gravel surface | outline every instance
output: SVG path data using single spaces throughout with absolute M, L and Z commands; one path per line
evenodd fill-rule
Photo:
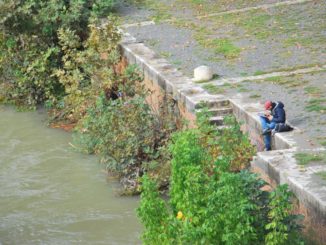
M 209 65 L 214 68 L 214 72 L 220 74 L 224 71 L 223 67 L 217 67 L 215 63 L 204 60 L 211 55 L 210 51 L 198 45 L 196 41 L 192 37 L 192 32 L 184 28 L 178 28 L 168 24 L 161 24 L 159 25 L 153 25 L 142 27 L 136 27 L 128 28 L 127 31 L 137 39 L 137 41 L 143 42 L 150 47 L 156 52 L 169 61 L 178 68 L 183 71 L 186 75 L 191 76 L 193 75 L 193 69 L 201 65 Z
M 285 108 L 287 115 L 287 120 L 294 126 L 298 127 L 316 142 L 322 143 L 326 141 L 326 82 L 325 84 L 326 71 L 320 72 L 284 77 L 278 77 L 273 81 L 269 80 L 255 81 L 246 81 L 236 84 L 223 86 L 219 86 L 221 92 L 230 96 L 231 97 L 240 94 L 249 101 L 265 103 L 263 102 L 267 100 L 281 101 L 285 104 Z M 325 108 L 320 111 L 308 111 L 307 107 L 312 99 L 319 99 L 325 101 L 318 103 Z
M 124 0 L 119 2 L 118 12 L 122 17 L 128 17 L 124 19 L 124 23 L 128 23 L 152 20 L 155 16 L 162 15 L 166 16 L 163 18 L 184 18 L 189 19 L 193 18 L 197 16 L 203 16 L 207 14 L 224 12 L 229 11 L 245 8 L 255 7 L 266 4 L 272 4 L 280 2 L 285 2 L 289 0 L 219 0 L 220 1 L 212 0 L 206 0 L 199 3 L 195 3 L 190 0 L 145 0 L 146 4 L 131 4 L 132 1 Z
M 244 28 L 239 27 L 238 23 L 243 19 L 248 21 L 248 13 L 244 14 L 236 19 L 236 24 L 232 23 L 225 23 L 221 26 L 221 19 L 212 18 L 194 22 L 198 28 L 206 28 L 209 33 L 203 38 L 220 40 L 227 38 L 236 47 L 241 49 L 239 56 L 234 58 L 225 57 L 225 55 L 214 51 L 214 47 L 205 47 L 196 41 L 196 36 L 201 35 L 200 31 L 185 27 L 179 27 L 175 25 L 167 23 L 147 26 L 127 28 L 127 31 L 157 52 L 181 69 L 187 75 L 191 75 L 194 68 L 200 65 L 208 65 L 212 67 L 215 73 L 221 76 L 230 77 L 252 75 L 258 72 L 263 72 L 287 69 L 295 69 L 304 66 L 309 66 L 324 63 L 326 59 L 326 54 L 325 50 L 326 38 L 325 31 L 326 27 L 326 23 L 323 18 L 326 14 L 326 9 L 321 5 L 313 3 L 281 7 L 270 11 L 271 17 L 255 12 L 255 18 L 269 18 L 267 22 L 260 25 L 256 24 L 252 24 L 253 26 L 257 25 L 263 31 L 267 31 L 268 38 L 261 39 L 256 38 L 256 33 L 251 33 Z M 292 29 L 286 30 L 282 30 L 289 21 Z M 282 18 L 283 25 L 274 24 L 280 22 L 279 18 Z M 272 25 L 269 30 L 264 30 L 264 27 Z M 277 15 L 278 17 L 273 18 L 273 14 Z M 312 26 L 318 26 L 315 30 Z M 287 31 L 292 35 L 286 35 Z M 310 22 L 306 22 L 307 18 Z
M 123 24 L 130 23 L 134 23 L 146 21 L 150 19 L 154 12 L 146 8 L 134 5 L 125 0 L 120 0 L 116 8 L 116 12 L 119 17 L 120 15 Z
M 163 9 L 161 4 L 165 5 L 163 13 L 169 13 L 175 20 L 170 23 L 159 23 L 154 25 L 131 27 L 126 30 L 140 41 L 150 47 L 189 77 L 193 77 L 193 69 L 201 65 L 211 66 L 214 72 L 223 78 L 256 75 L 275 71 L 297 69 L 326 63 L 326 20 L 326 6 L 323 1 L 316 1 L 261 10 L 249 11 L 244 13 L 199 19 L 192 18 L 198 14 L 198 6 L 191 5 L 189 1 L 178 1 L 166 0 L 159 3 L 159 10 L 154 7 L 150 10 L 127 7 L 122 8 L 128 21 L 136 21 L 139 16 L 146 21 Z M 285 103 L 289 121 L 312 137 L 315 141 L 326 144 L 326 110 L 308 112 L 307 107 L 312 99 L 326 100 L 326 72 L 315 73 L 281 78 L 277 82 L 275 79 L 256 82 L 244 82 L 236 87 L 222 87 L 228 95 L 232 96 L 238 93 L 253 101 L 263 101 L 267 99 L 280 100 Z M 257 1 L 239 0 L 237 1 L 222 1 L 219 7 L 211 3 L 210 9 L 204 4 L 200 10 L 209 13 L 260 5 L 266 3 L 273 3 L 281 1 Z M 215 47 L 209 44 L 211 39 L 215 40 L 226 39 L 235 47 L 240 48 L 237 57 L 229 57 L 216 51 Z M 326 107 L 326 101 L 321 101 L 320 106 Z M 175 6 L 182 6 L 181 10 Z M 310 92 L 311 86 L 314 93 Z

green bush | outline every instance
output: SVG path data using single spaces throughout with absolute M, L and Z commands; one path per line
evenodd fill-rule
M 283 185 L 278 187 L 275 191 L 271 193 L 270 199 L 268 217 L 270 222 L 264 226 L 268 232 L 265 238 L 266 245 L 283 245 L 291 243 L 292 244 L 303 244 L 303 242 L 300 238 L 300 227 L 297 222 L 303 217 L 292 215 L 290 215 L 292 207 L 290 201 L 292 194 L 287 190 L 287 186 Z
M 59 69 L 64 66 L 64 62 L 62 58 L 65 54 L 59 43 L 59 29 L 71 30 L 78 38 L 83 43 L 88 37 L 88 26 L 90 17 L 99 17 L 103 14 L 112 11 L 116 0 L 95 0 L 89 1 L 83 0 L 75 1 L 53 0 L 33 0 L 29 1 L 17 0 L 11 1 L 2 1 L 0 4 L 0 27 L 1 31 L 0 42 L 0 70 L 1 74 L 0 87 L 0 100 L 4 102 L 10 103 L 29 108 L 35 108 L 36 105 L 47 101 L 48 105 L 54 105 L 61 97 L 65 95 L 65 87 L 61 84 L 56 76 L 52 76 L 54 69 Z
M 224 122 L 225 128 L 221 130 L 216 130 L 215 126 L 209 123 L 210 114 L 207 109 L 204 108 L 201 112 L 197 114 L 197 123 L 199 132 L 198 132 L 200 139 L 200 143 L 203 147 L 207 149 L 209 155 L 213 160 L 206 164 L 206 168 L 210 169 L 214 167 L 214 160 L 219 158 L 228 159 L 229 164 L 225 166 L 228 170 L 233 171 L 239 171 L 249 166 L 253 156 L 255 152 L 254 146 L 250 144 L 250 141 L 247 135 L 242 133 L 239 125 L 236 120 L 233 116 L 229 116 L 225 117 Z
M 157 186 L 155 182 L 151 181 L 149 177 L 146 174 L 142 179 L 142 188 L 147 191 L 143 191 L 141 194 L 141 198 L 145 201 L 143 201 L 138 209 L 138 213 L 141 215 L 143 224 L 149 228 L 143 233 L 142 238 L 145 244 L 167 244 L 167 236 L 163 233 L 167 230 L 165 226 L 167 223 L 168 214 L 165 203 L 160 197 L 157 191 Z M 155 241 L 155 243 L 151 242 Z
M 244 141 L 236 144 L 243 145 L 249 144 L 245 136 L 239 137 L 239 127 L 229 127 L 219 133 L 214 133 L 206 117 L 199 117 L 199 129 L 188 129 L 174 134 L 172 143 L 170 147 L 172 158 L 171 164 L 170 201 L 164 203 L 163 199 L 159 200 L 159 193 L 153 189 L 155 185 L 146 174 L 143 178 L 142 195 L 138 215 L 144 225 L 143 244 L 266 244 L 301 244 L 299 233 L 301 228 L 296 221 L 298 216 L 291 214 L 290 194 L 285 186 L 280 186 L 271 193 L 261 190 L 266 183 L 253 174 L 246 170 L 234 170 L 233 163 L 238 156 L 238 152 L 233 152 L 227 147 L 221 147 L 228 142 L 228 138 L 236 136 Z M 164 209 L 164 216 L 155 215 L 157 211 L 162 213 Z M 217 151 L 219 154 L 216 158 L 215 155 Z M 211 149 L 218 147 L 216 151 Z M 230 124 L 235 123 L 231 120 Z
M 78 129 L 81 132 L 79 142 L 86 146 L 86 150 L 91 153 L 96 153 L 101 154 L 104 162 L 110 162 L 110 169 L 122 170 L 129 165 L 136 165 L 138 168 L 141 160 L 146 160 L 146 155 L 153 153 L 155 138 L 155 119 L 152 115 L 149 107 L 142 98 L 137 96 L 127 100 L 107 100 L 104 94 L 100 94 L 95 106 L 88 109 L 85 117 L 81 119 Z M 108 157 L 111 159 L 106 159 Z
M 175 143 L 170 146 L 173 157 L 171 164 L 171 184 L 170 188 L 171 200 L 171 204 L 175 213 L 180 210 L 185 210 L 185 207 L 191 208 L 191 210 L 187 209 L 187 214 L 194 214 L 198 210 L 198 204 L 200 207 L 202 201 L 204 204 L 206 200 L 195 199 L 191 197 L 200 195 L 200 193 L 206 189 L 200 188 L 207 183 L 207 176 L 203 175 L 205 164 L 208 161 L 206 151 L 200 143 L 200 138 L 197 130 L 191 130 L 174 134 L 173 141 Z M 193 202 L 199 202 L 197 203 L 191 203 Z
M 121 38 L 117 28 L 115 18 L 109 18 L 108 23 L 104 26 L 99 26 L 94 23 L 89 26 L 90 31 L 88 39 L 82 43 L 76 32 L 69 29 L 58 29 L 58 35 L 60 48 L 62 51 L 62 67 L 54 70 L 51 76 L 56 78 L 61 86 L 64 88 L 64 96 L 57 98 L 57 104 L 62 106 L 52 107 L 51 114 L 56 121 L 65 119 L 71 122 L 76 122 L 85 115 L 86 108 L 94 106 L 97 97 L 100 93 L 110 91 L 118 84 L 122 84 L 122 79 L 126 79 L 125 85 L 133 81 L 128 81 L 128 77 L 122 77 L 115 69 L 116 64 L 120 61 L 120 54 L 118 50 L 118 42 Z
M 163 113 L 154 114 L 145 100 L 148 93 L 142 84 L 142 78 L 135 66 L 128 66 L 122 75 L 116 76 L 116 80 L 112 83 L 109 90 L 102 90 L 97 97 L 94 103 L 90 105 L 83 116 L 79 121 L 76 130 L 74 140 L 75 144 L 84 152 L 97 154 L 101 157 L 101 161 L 107 165 L 108 170 L 112 171 L 121 176 L 121 181 L 124 186 L 125 192 L 138 192 L 138 177 L 142 176 L 143 172 L 149 172 L 154 175 L 159 179 L 160 185 L 164 185 L 167 181 L 169 173 L 168 168 L 170 154 L 166 152 L 165 147 L 170 136 L 171 132 L 175 130 L 175 124 L 171 123 L 169 116 Z M 113 92 L 114 97 L 111 96 Z
M 0 88 L 0 102 L 11 103 L 23 108 L 34 109 L 38 105 L 44 104 L 48 110 L 51 124 L 61 124 L 77 125 L 75 133 L 75 144 L 85 152 L 100 154 L 102 162 L 106 163 L 109 170 L 114 171 L 120 175 L 125 186 L 132 191 L 138 191 L 138 177 L 145 171 L 150 173 L 157 178 L 162 185 L 166 185 L 168 180 L 170 155 L 165 147 L 171 132 L 176 128 L 170 117 L 169 105 L 160 109 L 157 115 L 152 113 L 145 100 L 148 93 L 141 84 L 142 78 L 137 70 L 132 66 L 125 68 L 120 63 L 121 59 L 118 45 L 121 35 L 117 27 L 117 19 L 110 16 L 104 26 L 100 18 L 111 12 L 117 0 L 80 0 L 76 1 L 54 0 L 37 0 L 25 1 L 13 0 L 1 2 L 0 14 L 1 22 L 0 47 L 0 69 L 1 73 Z

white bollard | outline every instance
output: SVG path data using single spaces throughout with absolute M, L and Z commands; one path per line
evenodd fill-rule
M 211 68 L 207 66 L 200 66 L 194 69 L 194 77 L 193 81 L 202 81 L 211 80 L 213 77 L 213 73 Z

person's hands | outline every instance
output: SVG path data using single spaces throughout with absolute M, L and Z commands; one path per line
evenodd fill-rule
M 268 115 L 267 117 L 270 121 L 274 118 L 273 117 L 272 115 Z
M 271 115 L 271 111 L 270 110 L 266 110 L 265 113 L 266 117 L 267 116 Z

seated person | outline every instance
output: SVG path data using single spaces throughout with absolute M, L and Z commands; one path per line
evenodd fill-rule
M 285 123 L 286 119 L 286 113 L 285 115 L 284 105 L 282 102 L 266 101 L 264 106 L 266 111 L 264 115 L 260 116 L 260 119 L 263 131 L 265 147 L 265 150 L 270 151 L 271 149 L 271 133 L 272 129 L 274 129 L 276 124 L 279 123 Z

